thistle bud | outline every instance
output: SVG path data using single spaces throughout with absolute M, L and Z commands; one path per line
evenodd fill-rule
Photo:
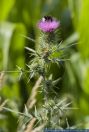
M 52 32 L 57 29 L 60 25 L 60 24 L 56 19 L 51 17 L 52 16 L 44 16 L 38 23 L 38 27 L 41 31 L 46 32 Z

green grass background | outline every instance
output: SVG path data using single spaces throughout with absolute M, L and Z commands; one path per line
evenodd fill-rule
M 61 21 L 62 39 L 65 43 L 65 44 L 77 42 L 76 45 L 68 49 L 69 56 L 70 60 L 65 62 L 64 66 L 65 72 L 59 73 L 62 71 L 56 71 L 55 74 L 63 74 L 62 81 L 61 90 L 58 96 L 68 96 L 73 99 L 73 106 L 79 108 L 76 110 L 70 110 L 72 111 L 69 117 L 69 122 L 71 122 L 71 125 L 76 125 L 82 124 L 80 128 L 89 128 L 89 0 L 0 0 L 0 71 L 9 71 L 7 70 L 13 71 L 17 70 L 17 66 L 22 67 L 20 68 L 25 68 L 30 59 L 29 55 L 24 47 L 27 46 L 31 48 L 37 47 L 38 45 L 24 38 L 23 35 L 30 37 L 36 40 L 39 34 L 38 30 L 36 26 L 37 22 L 45 15 L 50 15 L 55 17 Z M 0 88 L 0 95 L 3 101 L 9 99 L 7 106 L 12 109 L 18 111 L 22 111 L 26 102 L 28 98 L 32 87 L 34 83 L 34 81 L 28 84 L 27 81 L 27 77 L 22 77 L 19 82 L 18 79 L 19 73 L 12 72 L 10 73 L 6 73 L 2 81 L 3 84 Z M 18 124 L 18 115 L 6 111 L 2 111 L 0 114 L 0 132 L 15 132 Z

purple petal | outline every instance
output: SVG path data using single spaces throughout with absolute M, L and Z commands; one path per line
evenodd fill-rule
M 50 21 L 46 20 L 48 21 L 44 20 L 46 21 L 41 20 L 38 24 L 38 28 L 44 32 L 51 32 L 58 28 L 60 24 L 59 22 L 54 19 L 51 21 Z

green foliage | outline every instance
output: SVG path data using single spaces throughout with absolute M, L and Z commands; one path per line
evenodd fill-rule
M 15 2 L 15 0 L 7 0 L 9 1 L 5 0 L 0 0 L 0 21 L 5 21 L 8 17 L 8 15 L 13 7 L 13 6 Z
M 89 17 L 88 13 L 89 5 L 89 0 L 47 0 L 25 0 L 27 1 L 21 0 L 0 0 L 0 95 L 2 99 L 0 102 L 1 105 L 4 100 L 9 99 L 7 103 L 5 108 L 10 108 L 8 109 L 2 109 L 0 116 L 0 131 L 4 132 L 17 131 L 18 122 L 19 115 L 22 115 L 17 111 L 24 111 L 24 105 L 27 101 L 28 97 L 31 93 L 32 88 L 38 76 L 34 77 L 34 72 L 36 71 L 41 73 L 45 70 L 41 68 L 43 64 L 41 53 L 39 53 L 40 49 L 39 45 L 38 45 L 40 33 L 37 29 L 36 24 L 39 19 L 45 15 L 52 15 L 61 21 L 61 26 L 62 32 L 61 37 L 62 43 L 58 42 L 60 46 L 56 46 L 56 44 L 49 48 L 51 53 L 49 56 L 49 60 L 53 61 L 53 63 L 50 70 L 48 70 L 48 77 L 46 81 L 48 81 L 45 86 L 49 83 L 51 87 L 57 86 L 56 92 L 60 98 L 67 96 L 69 100 L 73 100 L 73 107 L 78 108 L 77 110 L 69 110 L 73 112 L 67 112 L 68 120 L 70 126 L 82 124 L 79 128 L 89 128 L 89 109 L 89 66 L 89 26 L 88 28 L 89 22 Z M 35 111 L 34 115 L 38 118 L 38 122 L 41 118 L 38 115 L 42 108 L 42 96 L 38 91 L 37 100 L 38 98 L 36 106 L 40 108 L 38 112 L 35 106 Z M 61 56 L 61 59 L 65 59 L 61 64 L 59 68 L 57 63 L 55 66 L 53 59 L 55 58 L 55 62 L 58 62 L 57 58 Z M 35 41 L 30 41 L 23 36 L 31 37 L 33 40 L 35 37 Z M 33 57 L 29 55 L 29 52 L 32 52 Z M 45 42 L 44 44 L 41 40 L 41 44 L 45 46 Z M 48 109 L 45 108 L 45 111 L 48 112 Z M 59 99 L 56 104 L 60 103 Z M 64 127 L 67 125 L 63 122 Z M 28 46 L 28 50 L 24 48 Z M 32 48 L 36 47 L 36 51 Z M 30 76 L 31 77 L 30 84 L 29 82 Z M 50 104 L 48 102 L 45 106 Z M 64 49 L 65 51 L 65 57 L 64 54 Z M 55 76 L 49 74 L 51 73 Z M 51 99 L 50 101 L 52 106 Z M 30 120 L 31 114 L 29 118 Z M 59 81 L 58 83 L 57 78 Z M 26 73 L 23 72 L 26 71 Z M 60 59 L 59 62 L 60 64 Z M 33 64 L 34 61 L 34 66 Z M 1 106 L 0 109 L 1 111 Z M 50 110 L 51 112 L 51 107 Z M 56 108 L 55 108 L 58 113 Z
M 88 38 L 89 34 L 89 30 L 88 26 L 89 22 L 88 13 L 89 5 L 89 1 L 87 0 L 86 0 L 82 2 L 82 6 L 80 15 L 79 28 L 80 37 L 79 48 L 82 58 L 86 60 L 89 58 L 89 51 L 88 46 L 89 48 L 89 42 Z

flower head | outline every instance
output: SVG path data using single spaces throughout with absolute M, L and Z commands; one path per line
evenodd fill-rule
M 50 16 L 45 16 L 42 18 L 43 19 L 39 21 L 38 24 L 38 28 L 44 32 L 52 32 L 58 28 L 60 24 L 58 21 Z

